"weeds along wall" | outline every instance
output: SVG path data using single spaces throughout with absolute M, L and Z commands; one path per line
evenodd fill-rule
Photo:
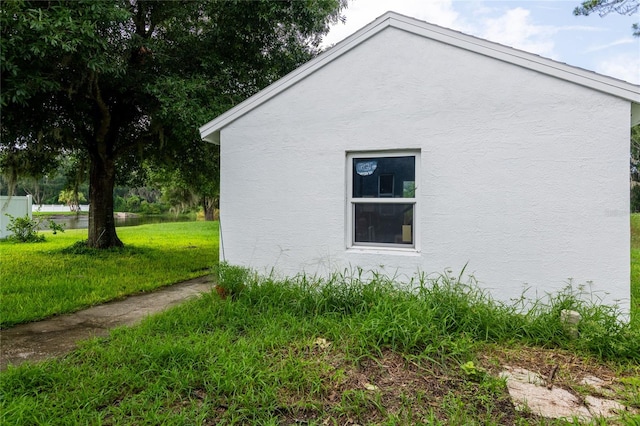
M 221 221 L 225 260 L 232 264 L 250 267 L 264 273 L 325 275 L 355 267 L 408 277 L 421 272 L 466 271 L 500 300 L 519 298 L 526 287 L 532 299 L 561 290 L 570 282 L 588 286 L 603 303 L 618 303 L 628 313 L 630 296 L 629 213 L 628 159 L 629 153 L 630 101 L 581 85 L 402 30 L 388 27 L 221 129 Z M 348 157 L 351 153 L 403 152 L 419 152 L 419 175 L 416 179 L 415 247 L 409 250 L 349 246 Z
M 32 219 L 32 198 L 31 194 L 26 196 L 0 196 L 0 238 L 5 238 L 10 235 L 7 228 L 11 218 L 6 215 L 8 214 L 14 217 L 22 217 L 27 216 Z

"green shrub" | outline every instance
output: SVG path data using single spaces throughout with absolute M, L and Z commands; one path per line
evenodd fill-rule
M 10 218 L 10 222 L 7 226 L 8 231 L 12 232 L 8 239 L 19 242 L 37 242 L 44 241 L 44 236 L 38 234 L 39 221 L 30 218 L 26 215 L 23 217 L 15 217 L 8 214 L 4 214 Z
M 129 212 L 138 212 L 140 209 L 140 207 L 142 200 L 141 198 L 135 195 L 133 195 L 125 199 L 126 201 L 126 210 Z
M 11 219 L 7 227 L 8 232 L 9 231 L 13 233 L 7 238 L 13 241 L 25 243 L 40 242 L 45 240 L 44 236 L 38 233 L 39 227 L 43 220 L 43 218 L 35 219 L 30 219 L 27 214 L 23 217 L 15 217 L 9 214 L 4 214 Z M 57 231 L 64 232 L 64 230 L 62 226 L 48 219 L 48 225 L 55 235 Z
M 117 212 L 122 212 L 127 210 L 127 207 L 126 200 L 122 197 L 118 195 L 114 195 L 114 211 Z
M 630 207 L 631 213 L 636 213 L 640 212 L 640 185 L 636 185 L 631 188 L 630 193 Z
M 159 203 L 151 203 L 144 200 L 140 203 L 140 207 L 139 211 L 144 214 L 151 215 L 158 215 L 166 213 L 169 211 L 169 207 L 163 204 Z

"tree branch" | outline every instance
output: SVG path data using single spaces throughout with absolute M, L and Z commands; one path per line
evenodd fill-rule
M 632 15 L 638 11 L 640 4 L 639 0 L 587 0 L 582 2 L 582 4 L 574 9 L 574 16 L 582 15 L 587 16 L 594 12 L 596 12 L 602 17 L 607 15 L 613 11 L 622 15 Z

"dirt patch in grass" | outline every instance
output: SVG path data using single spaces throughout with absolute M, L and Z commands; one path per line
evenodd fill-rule
M 327 371 L 323 391 L 314 397 L 306 399 L 306 403 L 301 406 L 293 401 L 301 396 L 290 395 L 282 399 L 290 403 L 281 418 L 281 424 L 337 424 L 346 425 L 387 423 L 391 418 L 401 424 L 431 423 L 435 420 L 448 422 L 468 418 L 482 419 L 500 424 L 513 424 L 517 418 L 534 418 L 528 414 L 518 413 L 511 402 L 505 387 L 491 380 L 491 384 L 469 380 L 458 373 L 459 366 L 440 366 L 420 358 L 412 359 L 386 349 L 379 358 L 366 358 L 357 363 L 349 362 L 339 353 L 331 352 L 307 354 L 329 364 L 334 369 Z M 342 372 L 336 376 L 336 371 Z
M 347 425 L 388 423 L 391 418 L 399 424 L 407 424 L 443 422 L 450 424 L 474 418 L 479 423 L 514 424 L 519 420 L 525 420 L 527 424 L 547 424 L 545 419 L 530 412 L 516 410 L 504 383 L 497 378 L 505 365 L 515 366 L 535 372 L 550 380 L 553 386 L 564 388 L 584 401 L 584 396 L 591 395 L 608 398 L 624 399 L 625 388 L 619 381 L 625 377 L 637 377 L 638 371 L 616 371 L 615 366 L 609 366 L 562 351 L 528 347 L 504 348 L 490 346 L 478 355 L 477 367 L 482 374 L 476 377 L 467 376 L 455 361 L 443 366 L 418 357 L 410 358 L 386 349 L 378 358 L 366 358 L 357 363 L 347 361 L 340 352 L 313 350 L 307 354 L 307 358 L 332 365 L 323 381 L 324 389 L 316 395 L 282 395 L 281 424 L 336 424 Z M 597 378 L 601 380 L 600 386 L 594 387 L 584 382 L 585 378 Z M 636 411 L 632 402 L 627 410 Z

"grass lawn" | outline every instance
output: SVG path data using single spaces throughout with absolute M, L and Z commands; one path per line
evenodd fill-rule
M 419 293 L 401 291 L 386 279 L 368 283 L 342 277 L 321 284 L 302 278 L 296 281 L 260 280 L 247 271 L 223 266 L 220 281 L 231 295 L 222 299 L 216 291 L 144 321 L 137 327 L 115 329 L 108 338 L 84 342 L 79 350 L 60 360 L 8 368 L 0 382 L 0 424 L 142 424 L 335 425 L 372 424 L 395 425 L 432 424 L 451 425 L 532 425 L 568 424 L 545 420 L 525 411 L 516 411 L 498 374 L 502 365 L 525 366 L 546 375 L 556 365 L 560 365 L 553 383 L 583 396 L 593 391 L 577 382 L 588 373 L 612 380 L 611 391 L 630 407 L 640 408 L 640 339 L 627 328 L 619 329 L 603 311 L 590 311 L 589 307 L 577 305 L 587 319 L 581 340 L 568 339 L 556 311 L 573 299 L 560 297 L 552 306 L 525 317 L 490 303 L 480 294 L 458 283 L 444 280 L 426 283 Z M 632 415 L 622 413 L 622 424 L 634 424 Z
M 209 269 L 218 262 L 218 224 L 213 222 L 179 222 L 118 228 L 118 235 L 125 244 L 125 249 L 102 252 L 90 251 L 85 254 L 73 254 L 63 252 L 76 242 L 87 239 L 87 230 L 70 230 L 54 235 L 45 231 L 46 241 L 32 244 L 18 244 L 7 241 L 0 241 L 0 326 L 4 327 L 72 311 L 132 294 L 152 290 L 156 288 L 209 273 Z
M 528 368 L 545 376 L 556 370 L 552 384 L 582 397 L 601 394 L 578 381 L 592 374 L 609 382 L 607 390 L 633 410 L 640 410 L 640 329 L 618 322 L 607 308 L 585 304 L 569 293 L 562 293 L 523 316 L 510 307 L 494 303 L 475 287 L 444 277 L 424 282 L 419 291 L 404 291 L 382 276 L 370 283 L 339 275 L 323 283 L 304 277 L 287 280 L 260 278 L 246 270 L 221 264 L 218 277 L 226 298 L 214 292 L 146 320 L 137 327 L 115 329 L 108 338 L 87 341 L 76 351 L 61 359 L 10 368 L 0 376 L 0 424 L 127 424 L 350 425 L 357 424 L 402 425 L 553 425 L 580 424 L 576 421 L 552 421 L 515 409 L 498 374 L 504 364 Z M 144 257 L 164 265 L 172 248 L 193 253 L 215 232 L 215 223 L 166 224 L 178 247 L 173 247 L 155 225 L 131 230 L 129 240 L 124 228 L 119 231 L 122 239 L 133 247 L 127 256 L 108 254 L 86 258 L 97 265 L 126 262 L 129 257 Z M 581 312 L 580 338 L 572 339 L 559 318 L 559 311 L 568 308 Z M 60 236 L 50 237 L 50 249 L 37 248 L 41 261 L 67 259 L 59 251 L 74 240 L 53 243 Z M 640 425 L 640 416 L 624 411 L 616 424 Z M 634 301 L 637 317 L 638 271 L 632 264 Z M 638 260 L 638 239 L 632 236 L 632 259 Z M 212 265 L 211 259 L 203 255 L 202 268 Z M 598 419 L 592 424 L 609 424 L 608 420 Z M 14 245 L 0 245 L 4 253 Z

